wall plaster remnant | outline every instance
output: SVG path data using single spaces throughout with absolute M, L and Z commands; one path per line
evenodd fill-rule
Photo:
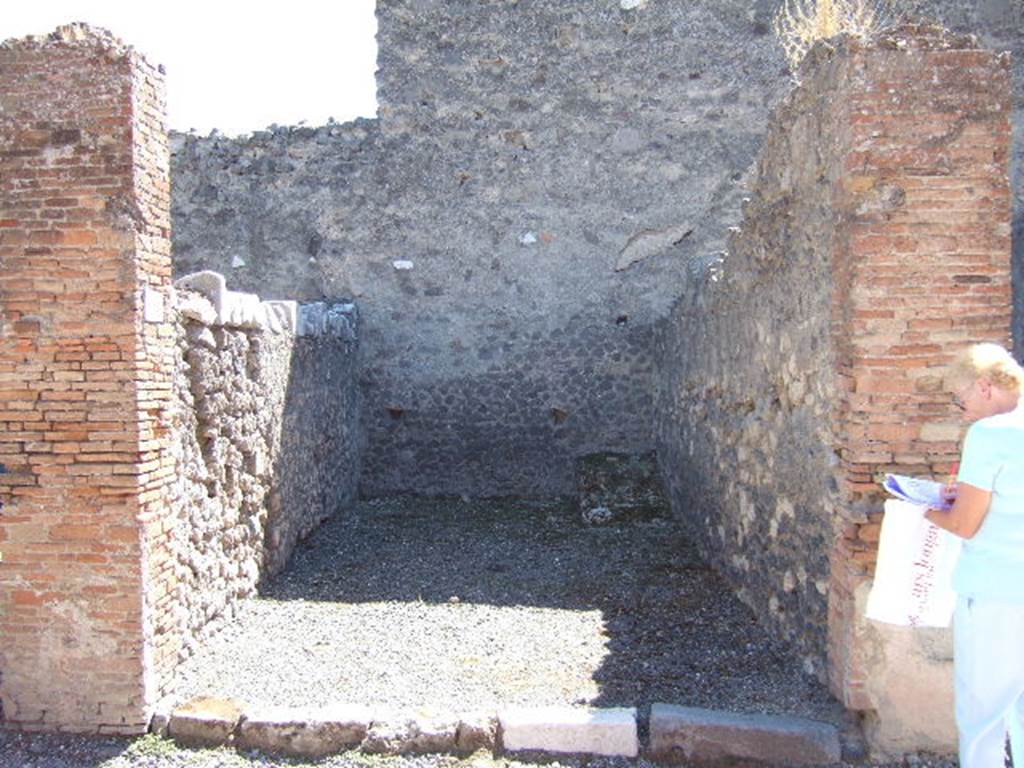
M 672 247 L 680 245 L 684 239 L 693 233 L 693 228 L 685 225 L 658 230 L 645 230 L 631 237 L 620 253 L 614 269 L 619 272 L 627 269 L 636 263 L 666 251 Z

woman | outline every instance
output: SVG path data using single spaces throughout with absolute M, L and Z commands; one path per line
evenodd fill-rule
M 958 599 L 954 621 L 954 673 L 960 761 L 961 768 L 1003 768 L 1004 744 L 1008 731 L 1015 764 L 1024 767 L 1024 400 L 1024 371 L 1004 348 L 994 344 L 977 344 L 965 351 L 954 365 L 952 381 L 964 419 L 972 423 L 965 438 L 956 486 L 950 492 L 952 508 L 928 510 L 928 520 L 965 539 L 953 579 Z

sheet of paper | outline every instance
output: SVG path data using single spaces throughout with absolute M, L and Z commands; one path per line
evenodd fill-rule
M 932 480 L 899 475 L 887 474 L 883 486 L 889 493 L 898 498 L 915 504 L 932 508 L 949 508 L 950 506 L 943 494 L 944 484 Z
M 866 615 L 869 619 L 897 625 L 921 627 L 944 627 L 949 625 L 956 602 L 956 596 L 952 588 L 952 576 L 961 548 L 961 539 L 937 527 L 923 518 L 924 508 L 900 500 L 887 500 L 885 504 L 885 513 L 880 536 L 878 557 L 873 584 L 867 601 Z

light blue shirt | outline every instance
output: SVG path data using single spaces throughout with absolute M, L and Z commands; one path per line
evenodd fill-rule
M 954 589 L 959 595 L 997 600 L 1003 602 L 1024 603 L 1024 402 L 1013 411 L 981 419 L 970 426 L 965 439 L 957 480 L 992 493 L 990 506 L 980 528 L 973 538 L 965 540 L 953 580 Z

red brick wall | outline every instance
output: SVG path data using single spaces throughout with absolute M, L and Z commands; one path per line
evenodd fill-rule
M 143 322 L 143 301 L 147 285 L 165 298 L 169 277 L 168 179 L 160 77 L 141 57 L 105 36 L 73 28 L 47 41 L 31 40 L 0 47 L 0 449 L 0 552 L 0 699 L 3 721 L 21 727 L 134 733 L 146 725 L 148 706 L 166 684 L 173 639 L 146 647 L 160 623 L 161 591 L 168 588 L 167 568 L 154 541 L 166 533 L 161 491 L 171 468 L 165 444 L 169 382 L 170 329 L 161 322 Z
M 139 516 L 142 538 L 147 699 L 151 704 L 170 691 L 182 647 L 181 622 L 176 619 L 178 579 L 174 526 L 178 500 L 171 491 L 176 470 L 176 459 L 169 443 L 178 441 L 173 435 L 172 414 L 175 408 L 174 377 L 177 349 L 177 329 L 169 310 L 142 321 L 142 354 L 137 354 L 137 416 L 139 428 Z M 136 235 L 137 285 L 158 295 L 167 304 L 172 275 L 170 255 L 170 191 L 169 154 L 162 73 L 138 56 L 133 71 L 133 113 L 135 188 L 139 216 Z
M 852 51 L 844 92 L 835 97 L 845 112 L 838 138 L 845 144 L 844 174 L 836 186 L 836 208 L 841 216 L 834 257 L 834 325 L 840 394 L 835 426 L 840 453 L 841 514 L 846 518 L 833 552 L 830 597 L 830 666 L 832 688 L 849 707 L 868 708 L 854 646 L 853 589 L 869 577 L 875 561 L 881 516 L 880 475 L 891 471 L 945 478 L 957 456 L 962 429 L 942 381 L 942 366 L 967 343 L 986 340 L 1008 343 L 1011 319 L 1009 154 L 1011 93 L 1009 58 L 975 48 L 969 39 L 955 39 L 935 29 L 920 29 L 897 36 L 903 43 Z

